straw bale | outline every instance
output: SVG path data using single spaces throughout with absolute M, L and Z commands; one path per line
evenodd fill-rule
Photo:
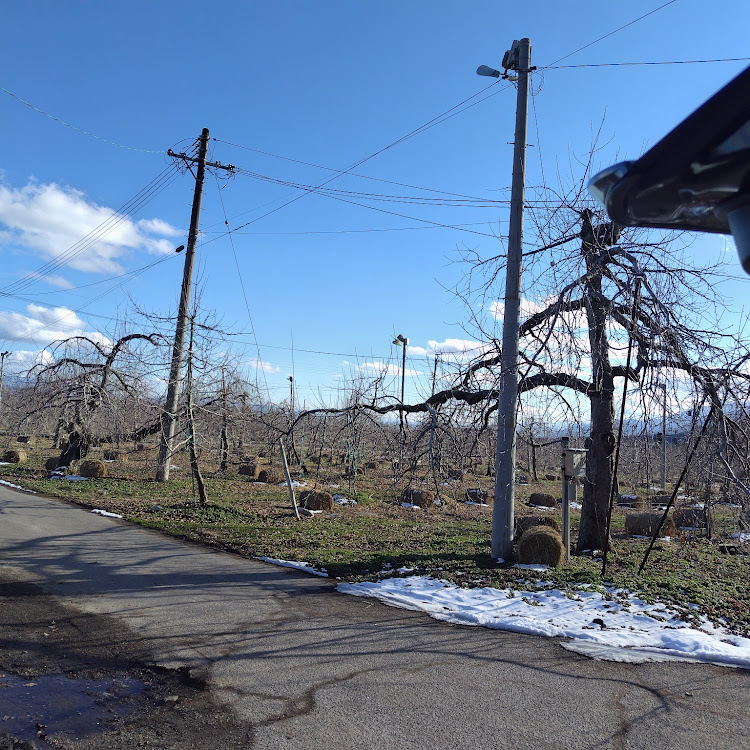
M 79 470 L 79 474 L 84 477 L 93 478 L 101 478 L 106 476 L 106 467 L 104 463 L 97 459 L 90 459 L 92 460 L 87 460 L 82 463 Z
M 238 469 L 238 475 L 248 476 L 254 479 L 258 478 L 260 470 L 260 466 L 254 462 L 246 463 L 240 465 Z
M 520 563 L 525 564 L 541 564 L 556 567 L 564 562 L 564 547 L 562 538 L 558 532 L 548 526 L 534 526 L 523 533 L 518 543 L 517 556 Z
M 663 514 L 657 513 L 643 512 L 645 513 L 633 513 L 625 515 L 625 533 L 631 535 L 652 536 L 658 525 Z M 668 517 L 665 522 L 660 531 L 660 537 L 673 536 L 676 530 L 675 524 L 671 517 Z
M 277 484 L 281 482 L 282 478 L 278 471 L 271 467 L 267 467 L 260 470 L 257 476 L 258 481 L 270 484 Z
M 488 492 L 479 488 L 471 488 L 466 490 L 466 497 L 469 502 L 486 503 L 488 498 Z
M 423 508 L 427 508 L 434 504 L 435 495 L 431 490 L 422 489 L 406 488 L 402 494 L 401 502 L 409 503 Z
M 693 527 L 705 527 L 706 523 L 706 509 L 699 506 L 692 505 L 679 507 L 674 511 L 673 518 L 675 525 L 680 528 Z
M 540 526 L 544 526 L 551 528 L 559 533 L 561 529 L 560 525 L 555 518 L 548 516 L 535 515 L 533 516 L 516 516 L 515 521 L 515 537 L 520 538 L 528 529 Z
M 308 510 L 320 510 L 329 511 L 333 510 L 334 506 L 333 498 L 331 494 L 325 491 L 313 490 L 304 490 L 300 495 L 300 504 Z
M 5 452 L 4 457 L 4 461 L 7 463 L 22 463 L 26 462 L 27 458 L 27 454 L 23 450 L 19 449 L 10 449 Z
M 553 495 L 546 493 L 532 493 L 529 500 L 529 504 L 534 505 L 553 508 L 556 507 L 557 503 L 556 499 Z
M 622 494 L 618 496 L 618 505 L 622 507 L 632 508 L 640 510 L 645 510 L 645 502 L 643 498 L 637 495 L 624 495 Z

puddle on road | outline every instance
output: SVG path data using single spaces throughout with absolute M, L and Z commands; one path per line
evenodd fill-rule
M 42 675 L 31 679 L 0 673 L 0 731 L 25 741 L 37 742 L 47 736 L 63 734 L 70 739 L 78 739 L 104 731 L 107 719 L 124 716 L 134 711 L 137 705 L 134 699 L 141 694 L 145 686 L 141 681 L 126 677 L 102 680 L 72 679 L 63 675 Z

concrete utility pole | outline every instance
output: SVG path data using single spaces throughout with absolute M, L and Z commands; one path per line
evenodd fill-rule
M 2 399 L 2 393 L 4 377 L 4 365 L 6 357 L 12 353 L 9 351 L 5 351 L 0 354 L 0 404 Z
M 501 358 L 500 389 L 498 400 L 498 435 L 496 453 L 496 473 L 491 544 L 491 553 L 494 558 L 510 559 L 513 553 L 515 457 L 516 451 L 516 417 L 518 393 L 518 365 L 523 223 L 529 80 L 531 53 L 530 39 L 515 40 L 510 50 L 504 54 L 503 65 L 506 71 L 511 70 L 518 74 L 518 82 L 508 247 Z M 481 75 L 500 76 L 499 71 L 482 66 L 476 71 Z
M 402 354 L 401 390 L 401 394 L 400 401 L 402 406 L 404 405 L 405 393 L 405 376 L 406 352 L 409 340 L 401 334 L 399 334 L 393 341 L 394 345 L 403 347 Z M 400 429 L 402 444 L 404 440 L 404 414 L 402 409 L 399 413 L 400 421 Z
M 197 158 L 168 150 L 168 156 L 181 159 L 185 164 L 197 164 L 196 179 L 182 283 L 167 395 L 161 418 L 161 438 L 157 462 L 156 481 L 164 482 L 169 479 L 170 467 L 175 430 L 177 408 L 180 394 L 182 364 L 191 293 L 193 268 L 199 224 L 203 184 L 206 165 L 233 172 L 234 166 L 206 162 L 207 145 L 209 140 L 209 130 L 204 128 L 199 140 L 199 149 Z

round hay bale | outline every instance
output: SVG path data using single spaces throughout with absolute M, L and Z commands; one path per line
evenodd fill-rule
M 326 491 L 310 490 L 304 490 L 300 495 L 300 505 L 309 510 L 316 510 L 331 511 L 334 507 L 334 503 L 332 495 Z
M 79 474 L 84 477 L 93 478 L 101 478 L 106 476 L 106 467 L 104 463 L 97 459 L 90 459 L 92 460 L 87 460 L 82 463 L 79 470 Z
M 241 464 L 238 469 L 238 474 L 244 476 L 248 476 L 254 479 L 258 478 L 260 468 L 257 463 L 253 462 L 254 463 L 249 463 Z
M 4 462 L 9 463 L 22 463 L 26 462 L 27 458 L 27 454 L 23 450 L 17 449 L 10 449 L 5 451 L 4 458 Z
M 663 514 L 657 513 L 643 512 L 645 513 L 632 513 L 625 516 L 625 531 L 627 535 L 632 535 L 652 537 L 661 519 Z M 676 531 L 675 523 L 671 517 L 667 517 L 660 531 L 660 537 L 673 536 Z
M 692 505 L 679 507 L 674 511 L 673 518 L 675 526 L 679 528 L 696 528 L 705 527 L 706 523 L 706 508 L 699 506 Z
M 269 484 L 277 484 L 282 481 L 282 478 L 278 471 L 270 467 L 267 467 L 260 470 L 257 476 L 258 481 Z
M 378 461 L 369 461 L 364 464 L 364 469 L 369 470 L 378 471 L 382 469 L 382 463 Z
M 554 508 L 557 504 L 556 498 L 552 495 L 547 493 L 540 493 L 536 492 L 531 494 L 529 500 L 529 504 L 538 506 Z
M 640 510 L 645 510 L 645 503 L 644 499 L 637 495 L 620 494 L 618 497 L 618 505 L 622 507 L 632 508 Z
M 120 453 L 119 451 L 112 449 L 104 449 L 102 452 L 102 459 L 106 461 L 115 461 L 126 462 L 126 454 Z
M 45 469 L 48 471 L 52 471 L 58 467 L 59 457 L 55 456 L 47 459 L 45 463 Z
M 545 479 L 549 481 L 554 481 L 560 479 L 557 475 L 549 473 L 545 474 Z
M 435 495 L 431 490 L 422 489 L 406 488 L 402 494 L 402 502 L 412 504 L 424 509 L 434 505 Z
M 534 526 L 523 533 L 518 543 L 517 558 L 521 564 L 541 564 L 556 567 L 564 562 L 564 545 L 560 533 L 547 526 Z
M 447 478 L 452 480 L 459 481 L 463 481 L 464 477 L 464 472 L 462 469 L 454 468 L 449 468 L 446 474 Z
M 517 516 L 515 519 L 515 537 L 519 538 L 529 529 L 540 526 L 545 526 L 559 533 L 562 531 L 559 523 L 555 518 L 548 516 L 541 516 L 535 515 L 533 516 Z
M 482 503 L 486 503 L 488 499 L 488 492 L 479 488 L 471 488 L 466 490 L 466 497 L 468 502 Z

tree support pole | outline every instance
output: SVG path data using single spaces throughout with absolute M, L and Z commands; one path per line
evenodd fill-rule
M 512 59 L 517 56 L 511 67 L 518 72 L 518 85 L 508 246 L 501 360 L 500 391 L 498 399 L 498 435 L 496 451 L 496 474 L 491 545 L 492 558 L 511 559 L 513 552 L 515 457 L 516 447 L 516 416 L 518 393 L 518 365 L 523 223 L 529 80 L 531 51 L 530 39 L 525 38 L 516 43 L 506 56 Z

